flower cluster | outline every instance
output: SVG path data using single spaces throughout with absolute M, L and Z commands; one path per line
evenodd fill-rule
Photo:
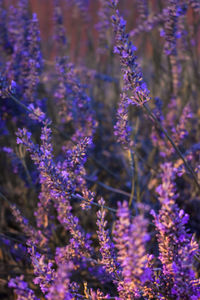
M 118 219 L 114 233 L 114 238 L 118 252 L 118 260 L 120 264 L 122 269 L 121 273 L 122 279 L 118 285 L 118 290 L 120 295 L 122 299 L 126 299 L 139 298 L 141 295 L 142 286 L 145 282 L 151 278 L 151 270 L 147 266 L 147 259 L 145 245 L 149 238 L 147 231 L 148 222 L 145 219 L 143 215 L 139 215 L 134 217 L 132 221 L 130 219 L 130 213 L 127 202 L 122 203 L 124 204 L 119 204 L 117 215 L 118 215 Z
M 200 300 L 199 258 L 200 214 L 200 163 L 200 145 L 199 141 L 200 115 L 199 103 L 200 93 L 199 3 L 195 0 L 168 0 L 164 1 L 136 0 L 125 1 L 113 0 L 57 0 L 49 1 L 47 6 L 43 1 L 15 0 L 1 1 L 0 6 L 0 199 L 1 203 L 0 234 L 0 299 L 35 300 L 101 300 L 105 299 L 126 300 L 155 300 L 159 299 L 174 300 Z
M 200 295 L 200 282 L 195 280 L 195 274 L 192 268 L 193 259 L 198 250 L 198 244 L 194 239 L 187 231 L 185 227 L 188 221 L 188 216 L 184 211 L 179 209 L 175 201 L 179 195 L 176 191 L 175 181 L 177 169 L 173 167 L 171 163 L 166 163 L 162 165 L 163 174 L 162 172 L 162 184 L 157 189 L 159 196 L 159 200 L 161 204 L 161 208 L 158 215 L 153 212 L 155 224 L 158 232 L 157 236 L 159 245 L 159 258 L 162 264 L 162 271 L 159 279 L 158 279 L 161 285 L 161 294 L 166 297 L 170 297 L 172 295 L 173 299 L 183 299 L 187 297 L 189 299 L 198 299 Z M 166 286 L 162 285 L 167 282 Z
M 115 40 L 114 53 L 119 54 L 122 71 L 123 75 L 123 79 L 124 85 L 123 90 L 126 92 L 130 91 L 131 93 L 130 97 L 128 97 L 129 104 L 136 104 L 140 105 L 149 100 L 149 91 L 146 86 L 146 83 L 144 82 L 142 73 L 140 68 L 136 60 L 137 58 L 135 55 L 136 48 L 129 39 L 129 35 L 125 32 L 126 26 L 126 21 L 121 17 L 115 3 L 111 5 L 114 10 L 114 14 L 112 17 L 112 21 L 114 29 L 115 35 Z
M 120 62 L 123 75 L 123 93 L 120 95 L 121 101 L 120 101 L 117 113 L 117 122 L 115 126 L 115 134 L 120 142 L 126 147 L 128 143 L 130 148 L 131 145 L 130 142 L 130 130 L 128 124 L 128 105 L 141 105 L 149 100 L 149 91 L 143 79 L 143 76 L 140 68 L 137 62 L 137 58 L 135 55 L 136 48 L 129 39 L 129 35 L 125 32 L 126 26 L 126 21 L 121 17 L 117 8 L 117 3 L 111 0 L 111 6 L 114 11 L 114 15 L 112 16 L 112 20 L 115 36 L 115 40 L 114 53 L 118 54 L 120 58 Z

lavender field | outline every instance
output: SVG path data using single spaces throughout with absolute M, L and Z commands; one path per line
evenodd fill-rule
M 36 300 L 107 299 L 126 300 L 139 299 L 200 300 L 200 252 L 199 248 L 200 234 L 200 0 L 0 0 L 0 299 Z

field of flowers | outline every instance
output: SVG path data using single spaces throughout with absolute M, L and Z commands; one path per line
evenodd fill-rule
M 0 0 L 0 253 L 0 299 L 36 300 L 107 299 L 126 300 L 139 299 L 200 300 L 200 253 L 199 249 L 200 231 L 200 0 Z

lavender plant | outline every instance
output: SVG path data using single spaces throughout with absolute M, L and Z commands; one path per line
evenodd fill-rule
M 24 0 L 0 2 L 0 152 L 0 198 L 1 202 L 0 233 L 0 299 L 46 299 L 53 300 L 86 299 L 96 300 L 105 299 L 143 299 L 200 300 L 199 259 L 200 214 L 199 137 L 200 119 L 199 96 L 200 18 L 198 1 L 177 0 L 157 1 L 120 1 L 116 0 L 72 1 L 57 0 L 49 1 L 51 16 L 41 15 L 43 3 Z

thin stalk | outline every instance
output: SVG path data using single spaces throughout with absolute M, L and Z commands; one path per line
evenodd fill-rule
M 107 206 L 103 205 L 105 206 L 103 206 L 95 202 L 86 200 L 86 199 L 81 196 L 82 195 L 76 194 L 72 194 L 72 196 L 71 194 L 72 198 L 82 201 L 86 202 L 87 203 L 101 208 L 102 207 L 107 210 L 112 211 L 110 212 L 116 213 L 117 211 L 117 209 L 111 208 Z
M 137 203 L 140 203 L 141 202 L 140 191 L 139 179 L 138 168 L 138 159 L 135 155 L 134 157 L 135 173 L 136 189 L 136 199 Z
M 135 183 L 134 168 L 134 157 L 133 152 L 131 149 L 129 153 L 130 153 L 131 170 L 131 192 L 129 200 L 129 207 L 131 207 L 133 201 L 135 189 Z
M 19 157 L 24 168 L 27 178 L 29 184 L 33 190 L 35 189 L 30 173 L 27 166 L 25 158 L 25 154 L 21 145 L 19 148 Z
M 143 159 L 143 158 L 135 148 L 135 154 L 142 163 L 151 171 L 157 174 L 158 172 L 158 170 L 157 170 L 153 167 L 148 162 Z
M 85 179 L 88 181 L 93 182 L 100 186 L 101 186 L 107 190 L 108 190 L 115 193 L 120 194 L 125 196 L 130 197 L 131 194 L 127 192 L 120 189 L 114 188 L 103 183 L 97 180 L 92 179 L 86 176 L 85 175 Z
M 184 164 L 186 169 L 191 175 L 194 180 L 195 183 L 199 190 L 200 190 L 200 185 L 197 179 L 196 175 L 194 171 L 185 159 L 183 155 L 172 139 L 171 137 L 153 113 L 145 103 L 143 103 L 143 106 L 146 111 L 148 114 L 156 123 L 162 131 L 175 150 L 179 157 L 180 157 Z

